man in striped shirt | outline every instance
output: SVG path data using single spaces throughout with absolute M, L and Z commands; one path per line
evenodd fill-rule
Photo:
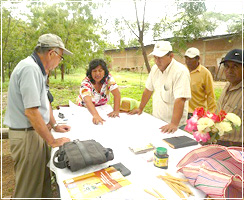
M 220 62 L 224 64 L 224 71 L 226 76 L 227 82 L 224 88 L 217 104 L 217 107 L 218 111 L 223 110 L 227 113 L 232 112 L 230 113 L 235 113 L 237 115 L 242 119 L 242 112 L 243 114 L 242 105 L 242 87 L 243 89 L 242 83 L 243 61 L 242 59 L 243 55 L 243 51 L 240 49 L 234 49 L 227 53 L 227 54 L 222 62 Z M 241 128 L 238 130 L 233 130 L 233 131 L 222 136 L 217 142 L 219 144 L 225 146 L 241 146 L 243 145 L 242 140 L 242 130 Z

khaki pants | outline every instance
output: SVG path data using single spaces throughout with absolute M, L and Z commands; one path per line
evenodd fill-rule
M 47 165 L 50 159 L 50 152 L 46 143 L 35 131 L 21 131 L 9 130 L 9 134 L 11 155 L 14 161 L 14 169 L 16 177 L 15 190 L 13 198 L 52 198 L 50 171 Z

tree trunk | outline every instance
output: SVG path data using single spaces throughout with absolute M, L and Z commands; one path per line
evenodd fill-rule
M 56 69 L 55 67 L 54 74 L 55 80 L 57 78 L 56 73 Z
M 4 66 L 2 66 L 2 82 L 5 82 L 5 75 Z
M 8 74 L 10 80 L 11 72 L 11 62 L 9 62 L 8 69 Z
M 61 67 L 61 81 L 64 81 L 64 64 L 62 64 Z
M 150 73 L 151 68 L 149 64 L 147 55 L 146 50 L 143 43 L 139 43 L 141 44 L 142 53 L 144 58 L 144 60 L 148 73 Z

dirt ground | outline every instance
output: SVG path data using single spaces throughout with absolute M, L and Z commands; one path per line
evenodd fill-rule
M 13 162 L 10 154 L 9 141 L 8 139 L 3 139 L 2 142 L 2 181 L 2 187 L 3 185 L 2 192 L 3 198 L 5 198 L 12 195 L 14 190 L 15 182 L 15 177 L 14 173 Z M 225 82 L 214 82 L 214 88 L 223 88 L 225 84 Z M 52 184 L 53 194 L 53 198 L 58 198 L 58 192 L 57 192 L 55 183 Z M 3 110 L 6 105 L 6 101 L 7 97 L 6 93 L 4 94 L 2 94 L 2 95 L 3 103 L 2 101 L 3 108 Z M 1 188 L 1 184 L 0 186 Z
M 14 172 L 13 163 L 10 153 L 9 146 L 9 141 L 8 139 L 4 139 L 3 141 L 2 139 L 2 187 L 3 185 L 2 191 L 3 197 L 11 196 L 14 190 L 15 180 Z
M 14 165 L 14 163 L 11 157 L 10 150 L 9 140 L 7 139 L 3 139 L 2 142 L 2 187 L 3 185 L 2 192 L 3 198 L 10 197 L 13 193 L 15 185 Z M 57 191 L 56 184 L 54 181 L 52 184 L 53 198 L 58 198 L 59 196 L 59 195 Z

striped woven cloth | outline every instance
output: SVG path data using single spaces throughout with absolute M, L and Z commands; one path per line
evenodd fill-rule
M 182 158 L 182 159 L 177 165 L 178 171 L 182 172 L 193 186 L 201 190 L 206 193 L 209 197 L 214 198 L 242 198 L 243 192 L 242 184 L 243 182 L 242 176 L 243 162 L 243 154 L 242 147 L 226 147 L 218 145 L 209 145 L 207 146 L 203 146 L 190 152 Z

